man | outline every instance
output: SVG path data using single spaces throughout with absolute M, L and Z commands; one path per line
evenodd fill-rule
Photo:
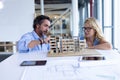
M 39 15 L 41 16 L 37 16 L 34 20 L 33 25 L 33 29 L 35 29 L 31 32 L 27 32 L 29 33 L 24 34 L 18 42 L 17 49 L 18 47 L 18 52 L 23 53 L 31 52 L 32 51 L 38 51 L 36 50 L 43 51 L 49 51 L 50 49 L 50 44 L 48 43 L 48 39 L 46 39 L 47 36 L 46 35 L 49 29 L 50 25 L 50 18 L 49 17 L 44 15 Z

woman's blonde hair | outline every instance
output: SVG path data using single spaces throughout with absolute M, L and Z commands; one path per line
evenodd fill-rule
M 92 17 L 91 17 L 87 19 L 86 19 L 84 23 L 84 24 L 87 23 L 94 29 L 96 33 L 95 34 L 95 38 L 97 38 L 101 40 L 102 39 L 104 39 L 103 33 L 101 29 L 99 28 L 101 27 L 96 19 Z

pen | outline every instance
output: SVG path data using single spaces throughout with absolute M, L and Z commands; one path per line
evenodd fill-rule
M 98 77 L 107 78 L 108 79 L 115 80 L 115 76 L 111 75 L 95 75 Z

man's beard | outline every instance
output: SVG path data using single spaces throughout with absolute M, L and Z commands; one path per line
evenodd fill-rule
M 43 34 L 46 35 L 48 31 L 43 31 Z

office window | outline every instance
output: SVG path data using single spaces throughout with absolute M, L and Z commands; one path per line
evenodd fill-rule
M 113 0 L 104 0 L 104 8 L 103 6 L 104 10 L 103 14 L 104 16 L 104 33 L 107 40 L 112 43 L 112 40 L 111 42 L 112 39 L 111 40 L 112 37 L 113 36 L 111 32 L 112 26 L 112 6 L 111 1 Z
M 114 10 L 115 16 L 114 14 L 115 18 L 115 22 L 114 20 L 115 24 L 115 47 L 118 48 L 119 52 L 120 50 L 120 36 L 119 38 L 120 30 L 120 0 L 115 0 L 114 4 L 115 2 L 114 6 L 115 6 Z
M 112 19 L 111 21 L 112 17 L 112 11 L 111 13 L 112 9 L 112 5 L 111 4 L 112 0 L 104 0 L 104 26 L 111 26 L 112 24 Z

